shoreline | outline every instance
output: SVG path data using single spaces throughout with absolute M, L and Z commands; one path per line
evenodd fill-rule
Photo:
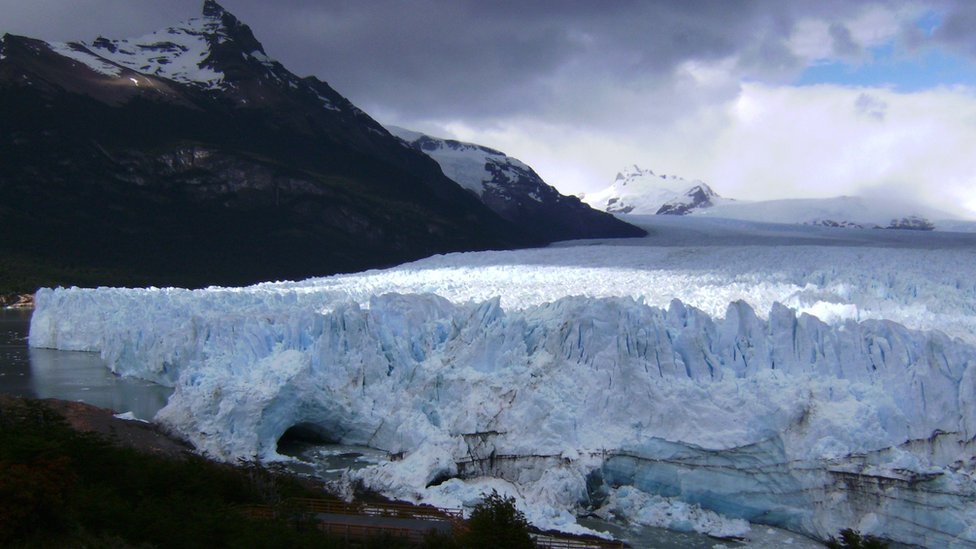
M 20 309 L 25 310 L 34 308 L 34 294 L 10 293 L 6 294 L 0 294 L 0 308 L 9 309 Z
M 115 411 L 78 401 L 71 401 L 53 398 L 36 398 L 0 395 L 0 413 L 26 408 L 31 402 L 40 403 L 63 417 L 71 428 L 80 433 L 99 435 L 122 447 L 128 447 L 141 452 L 178 459 L 182 459 L 190 455 L 198 455 L 188 443 L 166 431 L 157 424 L 141 420 L 126 419 L 119 417 Z

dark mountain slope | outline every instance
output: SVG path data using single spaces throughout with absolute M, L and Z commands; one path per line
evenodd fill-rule
M 323 82 L 295 76 L 267 57 L 247 27 L 210 0 L 204 4 L 204 17 L 133 41 L 94 40 L 91 44 L 55 44 L 7 34 L 0 44 L 0 252 L 32 265 L 50 265 L 61 274 L 55 283 L 239 284 L 269 279 L 297 278 L 388 265 L 441 252 L 532 245 L 545 242 L 504 221 L 445 176 L 431 159 L 408 148 Z M 82 270 L 93 275 L 71 278 Z

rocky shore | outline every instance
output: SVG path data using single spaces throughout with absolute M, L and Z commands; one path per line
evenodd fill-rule
M 182 458 L 192 454 L 193 450 L 190 445 L 164 432 L 159 426 L 145 421 L 126 419 L 115 416 L 113 411 L 84 403 L 52 399 L 34 400 L 0 394 L 0 418 L 16 418 L 29 412 L 29 402 L 38 402 L 64 418 L 74 430 L 83 433 L 94 433 L 102 436 L 119 446 L 129 447 L 141 452 L 171 458 Z
M 34 298 L 33 294 L 26 294 L 11 293 L 7 294 L 0 294 L 0 308 L 8 308 L 29 309 L 34 307 Z

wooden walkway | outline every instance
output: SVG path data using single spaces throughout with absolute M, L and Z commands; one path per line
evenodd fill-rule
M 588 539 L 575 537 L 571 538 L 540 534 L 532 534 L 533 540 L 537 548 L 542 549 L 622 549 L 626 547 L 624 542 L 618 540 Z

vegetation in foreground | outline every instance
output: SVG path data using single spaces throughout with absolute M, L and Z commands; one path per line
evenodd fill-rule
M 15 548 L 82 547 L 135 548 L 174 547 L 255 547 L 336 548 L 349 546 L 343 539 L 330 538 L 306 522 L 254 518 L 240 511 L 247 506 L 277 506 L 289 498 L 324 498 L 322 489 L 291 476 L 250 465 L 233 467 L 190 455 L 180 459 L 138 451 L 98 435 L 75 431 L 62 416 L 41 401 L 17 399 L 19 404 L 0 406 L 0 546 Z M 514 500 L 492 491 L 472 510 L 465 533 L 453 536 L 430 534 L 420 546 L 430 548 L 534 548 L 525 516 L 516 508 Z M 830 549 L 884 549 L 889 546 L 877 538 L 847 528 L 826 543 Z M 358 547 L 393 548 L 414 546 L 402 538 L 383 536 L 359 543 Z
M 74 431 L 60 415 L 38 401 L 24 401 L 24 405 L 0 410 L 0 547 L 245 547 L 258 546 L 329 547 L 339 546 L 315 532 L 300 532 L 276 522 L 249 519 L 235 511 L 235 506 L 246 504 L 267 504 L 280 497 L 322 496 L 297 481 L 254 467 L 238 468 L 217 464 L 198 458 L 175 459 L 141 453 L 133 449 L 116 446 L 104 438 Z
M 516 508 L 514 498 L 502 496 L 494 490 L 475 506 L 468 521 L 469 532 L 464 538 L 465 546 L 474 549 L 493 549 L 501 547 L 515 549 L 531 549 L 535 546 L 528 532 L 528 523 L 523 513 Z
M 344 540 L 328 537 L 307 523 L 249 517 L 239 509 L 249 505 L 276 505 L 289 498 L 323 498 L 323 491 L 296 478 L 254 466 L 227 466 L 189 455 L 181 459 L 146 453 L 114 444 L 110 439 L 74 430 L 62 416 L 40 401 L 24 400 L 0 408 L 0 546 L 13 548 L 86 547 L 135 548 L 172 547 L 270 547 L 319 548 L 346 547 Z M 532 547 L 524 515 L 515 508 L 513 500 L 492 493 L 473 512 L 467 532 L 458 537 L 430 535 L 421 546 L 433 548 Z M 412 546 L 404 539 L 380 536 L 357 546 L 391 548 Z
M 825 545 L 830 549 L 887 549 L 888 545 L 878 538 L 870 535 L 862 535 L 857 531 L 849 528 L 841 530 L 839 539 L 832 537 Z

